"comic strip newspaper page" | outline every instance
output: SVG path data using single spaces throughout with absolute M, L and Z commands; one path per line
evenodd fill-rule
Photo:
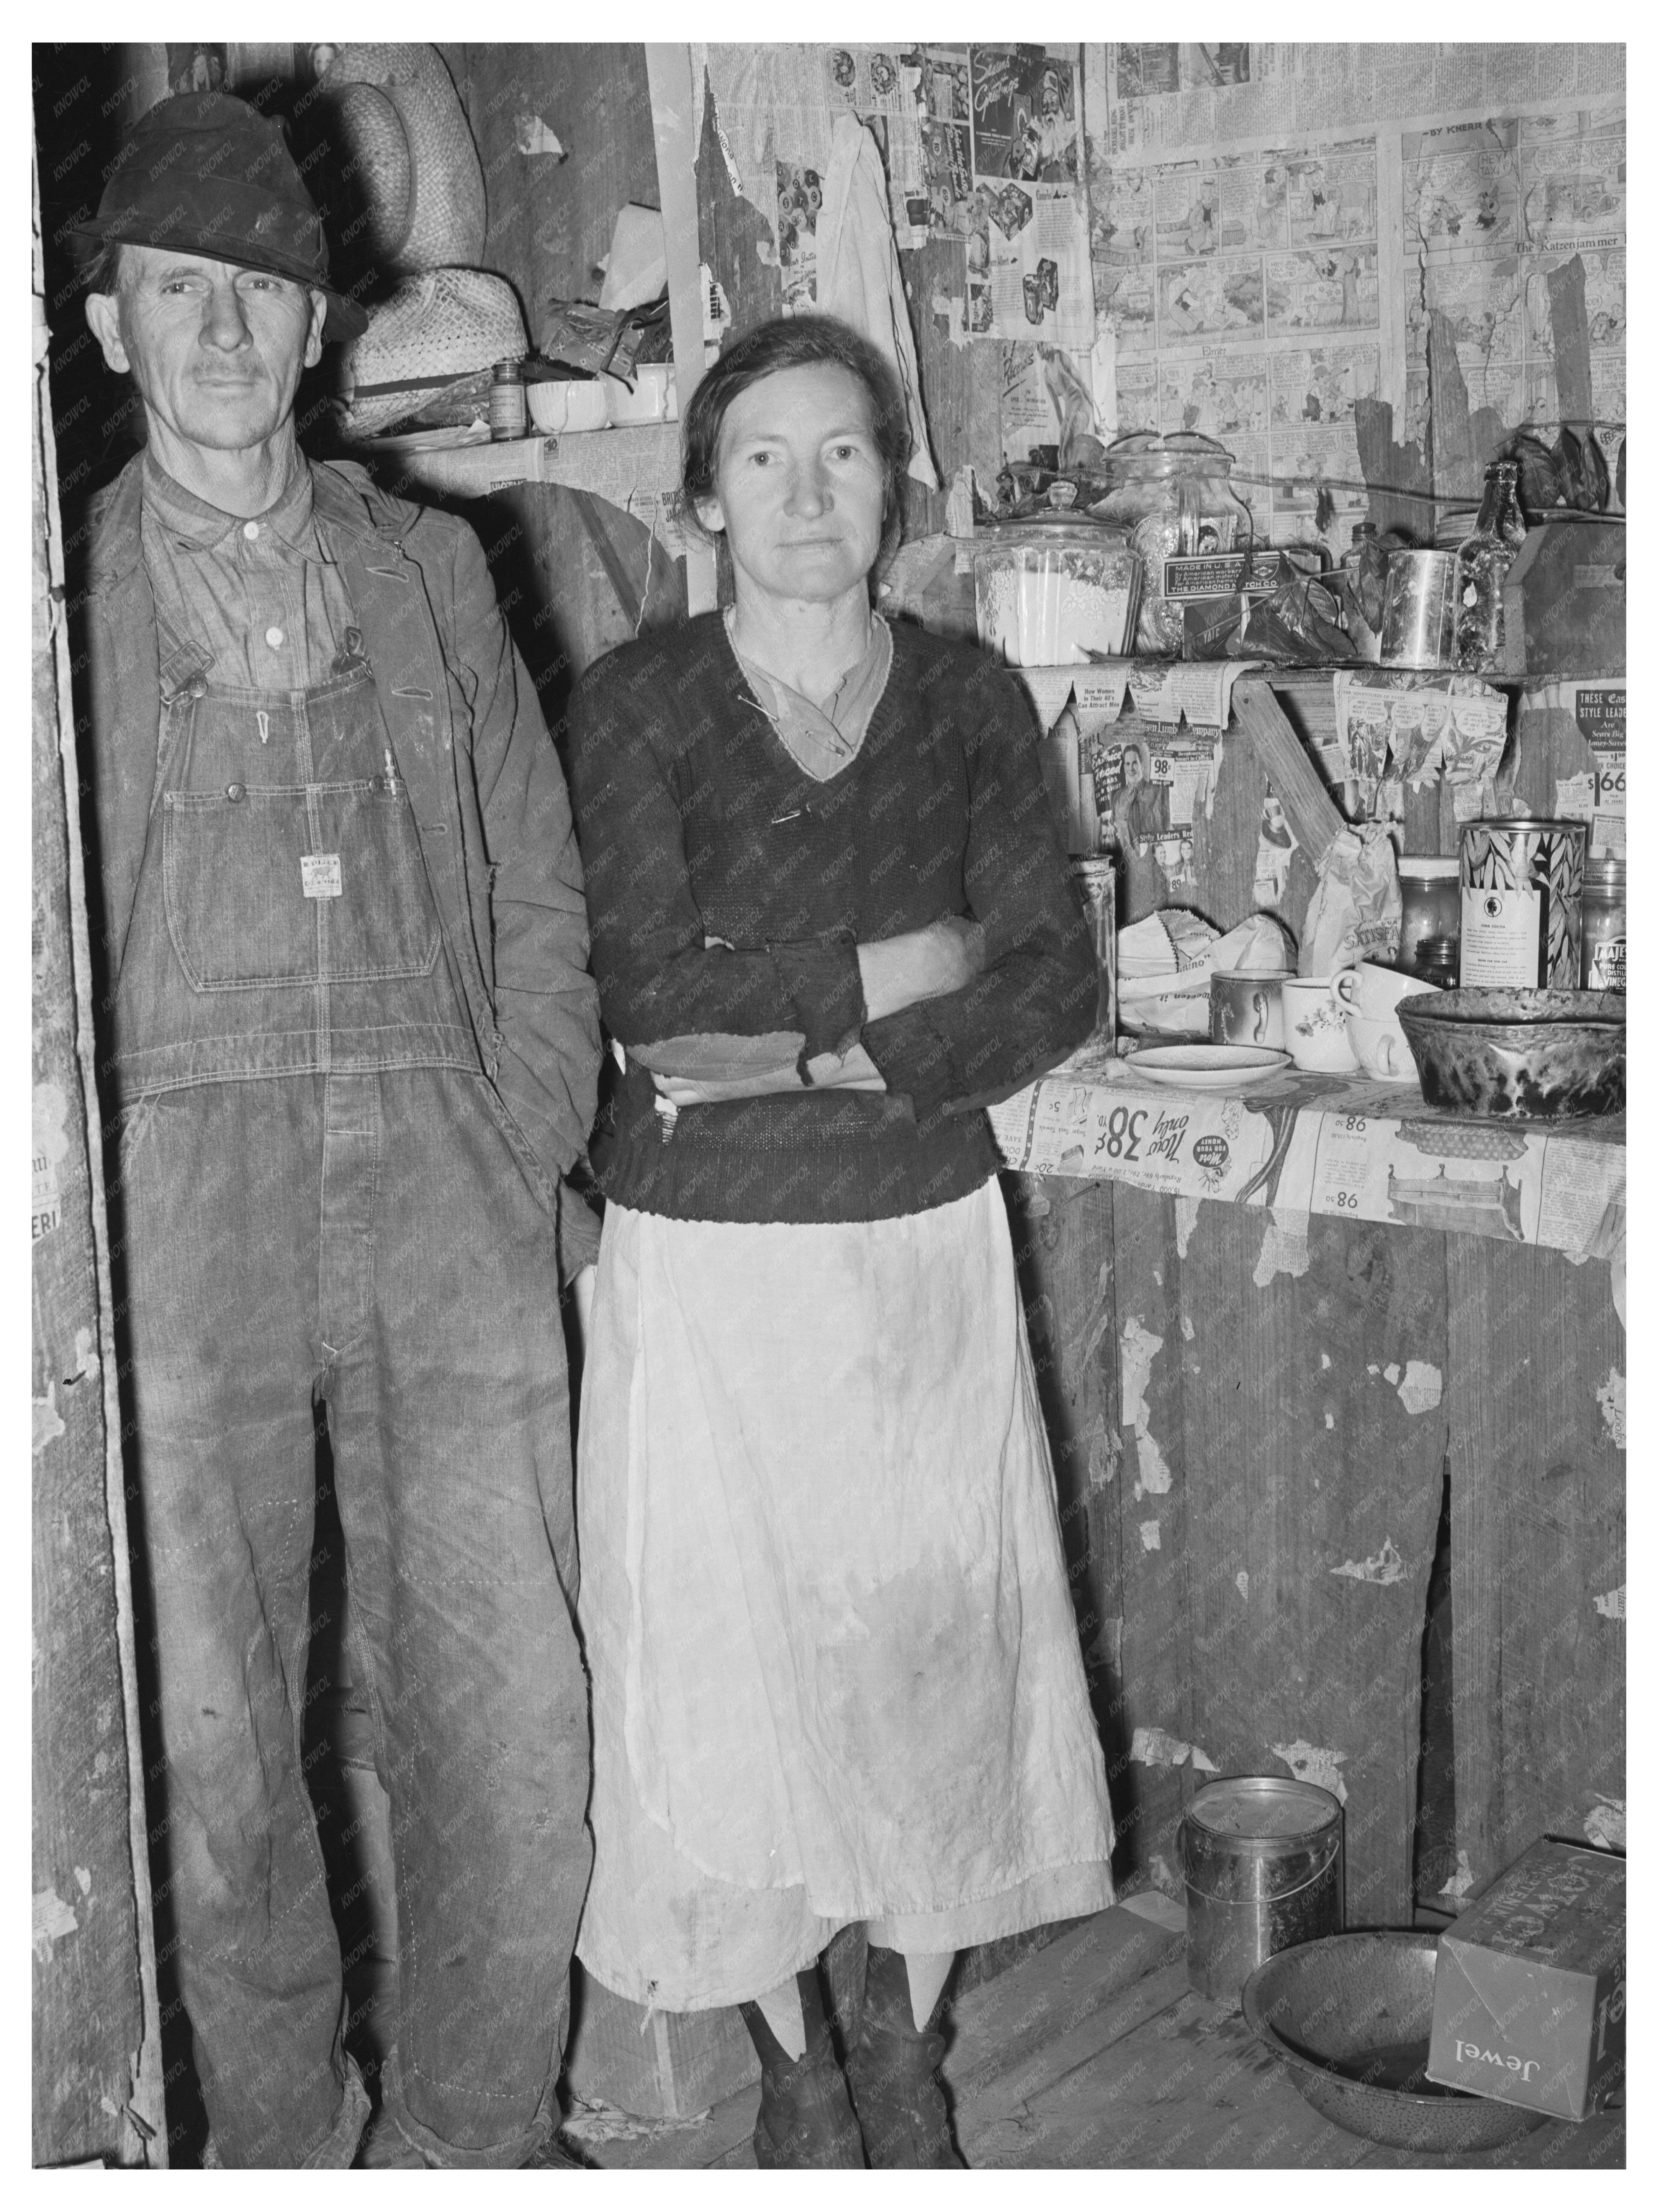
M 1620 46 L 1166 44 L 1086 46 L 1083 101 L 1097 325 L 1114 346 L 1116 428 L 1199 429 L 1228 445 L 1260 532 L 1279 544 L 1317 535 L 1340 550 L 1367 507 L 1353 426 L 1357 398 L 1371 393 L 1394 400 L 1397 437 L 1424 434 L 1427 308 L 1442 307 L 1455 320 L 1471 406 L 1494 406 L 1506 426 L 1556 417 L 1546 271 L 1581 251 L 1586 268 L 1596 417 L 1621 425 L 1624 413 L 1625 164 Z M 1320 489 L 1334 511 L 1323 532 L 1314 527 Z
M 1406 132 L 1401 140 L 1405 250 L 1423 272 L 1419 286 L 1407 289 L 1406 434 L 1421 439 L 1428 414 L 1427 340 L 1429 312 L 1440 309 L 1452 322 L 1471 407 L 1491 406 L 1506 424 L 1552 422 L 1558 414 L 1547 272 L 1578 253 L 1584 265 L 1594 402 L 1610 465 L 1618 440 L 1604 427 L 1625 422 L 1626 181 L 1625 118 L 1621 101 L 1533 117 L 1509 118 Z
M 1220 441 L 1235 457 L 1235 478 L 1262 536 L 1278 544 L 1315 537 L 1318 488 L 1331 487 L 1337 542 L 1342 545 L 1368 508 L 1353 426 L 1357 398 L 1378 392 L 1381 348 L 1376 143 L 1372 136 L 1236 153 L 1213 152 L 1132 167 L 1102 155 L 1087 100 L 1096 311 L 1115 336 L 1117 429 L 1194 430 Z M 1178 74 L 1178 49 L 1169 48 L 1157 71 L 1142 56 L 1136 83 Z M 1248 47 L 1224 66 L 1248 69 Z
M 1384 119 L 1423 118 L 1423 122 L 1515 113 L 1536 106 L 1569 107 L 1623 98 L 1626 79 L 1622 45 L 1338 42 L 1333 19 L 1328 43 L 1257 42 L 1235 45 L 1114 44 L 1085 48 L 1087 129 L 1102 158 L 1139 165 L 1209 147 L 1242 147 L 1375 128 Z

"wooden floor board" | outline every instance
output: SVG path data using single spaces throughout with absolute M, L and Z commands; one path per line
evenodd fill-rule
M 951 2094 L 957 2140 L 970 2167 L 1011 2169 L 1107 2168 L 1180 2170 L 1459 2168 L 1617 2170 L 1625 2162 L 1623 2114 L 1602 2114 L 1580 2126 L 1552 2122 L 1497 2151 L 1451 2158 L 1376 2145 L 1323 2118 L 1300 2094 L 1289 2070 L 1256 2043 L 1236 2008 L 1198 1996 L 1188 1987 L 1179 1934 L 1118 1907 L 1096 1917 L 962 1999 L 953 2008 L 942 2075 Z M 586 2147 L 600 2166 L 667 2170 L 750 2167 L 758 2087 L 749 2087 L 696 2122 Z

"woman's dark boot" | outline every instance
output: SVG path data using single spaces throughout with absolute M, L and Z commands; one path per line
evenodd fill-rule
M 823 2006 L 816 1966 L 797 1974 L 806 2044 L 802 2057 L 792 2060 L 778 2042 L 757 2002 L 743 2002 L 739 2008 L 762 2063 L 762 2097 L 752 2139 L 760 2168 L 863 2168 L 865 2163 L 862 2142 Z
M 965 2164 L 954 2147 L 944 2096 L 935 2074 L 945 2046 L 938 2025 L 945 2001 L 943 1989 L 923 2029 L 914 2026 L 906 1963 L 902 1953 L 869 1946 L 860 2027 L 847 2069 L 870 2166 L 876 2168 L 957 2168 Z

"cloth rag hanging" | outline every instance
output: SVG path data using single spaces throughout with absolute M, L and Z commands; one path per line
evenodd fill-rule
M 885 173 L 878 147 L 865 125 L 848 113 L 836 118 L 817 227 L 817 310 L 844 319 L 873 342 L 896 370 L 905 400 L 912 437 L 908 475 L 932 489 L 941 483 L 932 460 L 902 279 L 889 208 Z

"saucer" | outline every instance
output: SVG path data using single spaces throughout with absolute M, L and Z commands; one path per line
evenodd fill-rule
M 1156 1047 L 1133 1054 L 1123 1064 L 1129 1075 L 1142 1073 L 1157 1082 L 1178 1088 L 1224 1090 L 1257 1082 L 1290 1065 L 1289 1053 L 1265 1047 L 1209 1043 L 1193 1043 Z

